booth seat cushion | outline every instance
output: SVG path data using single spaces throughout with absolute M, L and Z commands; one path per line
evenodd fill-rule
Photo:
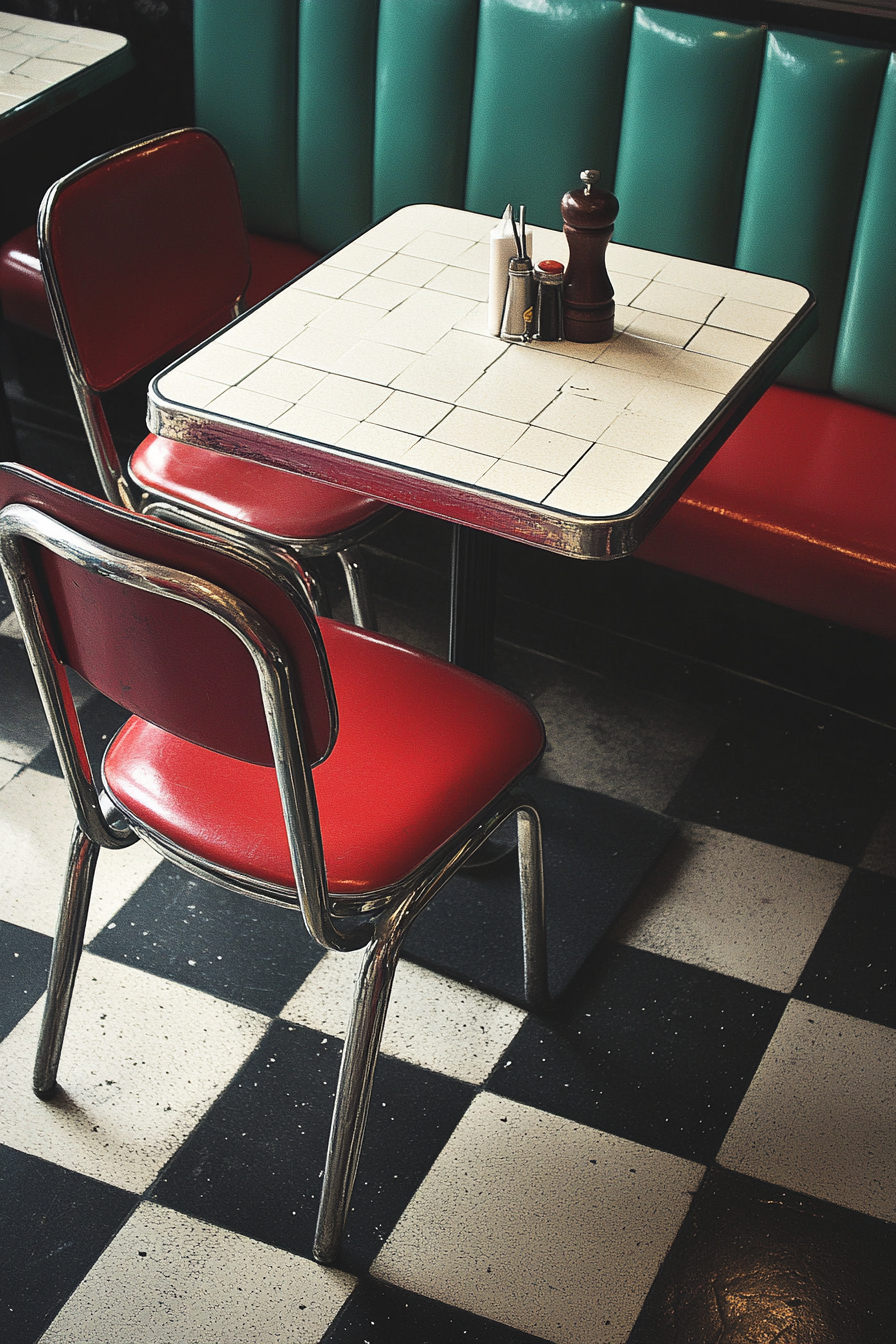
M 44 287 L 38 252 L 35 226 L 30 226 L 0 246 L 0 302 L 4 318 L 8 321 L 54 338 L 55 330 Z
M 30 226 L 0 246 L 0 304 L 6 320 L 52 338 L 56 335 L 44 288 L 39 258 L 35 226 Z M 249 240 L 252 269 L 251 279 L 244 299 L 244 307 L 251 307 L 292 279 L 319 259 L 319 255 L 298 244 L 250 234 Z
M 330 892 L 355 894 L 383 889 L 404 878 L 536 762 L 545 744 L 542 723 L 523 701 L 502 688 L 426 654 L 362 630 L 325 619 L 321 621 L 339 711 L 339 731 L 332 754 L 313 770 Z M 103 767 L 107 787 L 129 812 L 178 845 L 222 867 L 295 889 L 275 769 L 241 762 L 187 742 L 133 717 L 110 745 Z
M 259 532 L 290 540 L 319 538 L 354 527 L 383 507 L 380 501 L 280 469 L 149 434 L 136 449 L 130 461 L 129 471 L 136 484 L 154 496 L 192 505 Z M 296 534 L 296 518 L 302 519 L 302 537 Z
M 896 416 L 833 397 L 773 385 L 639 549 L 640 557 L 820 617 L 896 639 Z

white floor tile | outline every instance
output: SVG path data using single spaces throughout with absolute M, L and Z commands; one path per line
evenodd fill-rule
M 22 636 L 16 615 L 11 610 L 6 617 L 0 623 L 0 637 L 21 640 Z
M 26 769 L 4 787 L 0 804 L 0 919 L 52 936 L 55 931 L 74 819 L 68 788 L 61 779 Z M 87 926 L 88 942 L 141 884 L 161 860 L 147 845 L 140 842 L 122 851 L 100 853 Z
M 20 763 L 3 759 L 0 756 L 0 789 L 10 782 L 22 768 Z
M 471 988 L 449 980 L 403 959 L 398 967 L 381 1050 L 405 1061 L 476 1084 L 483 1083 L 527 1016 L 523 1010 Z M 364 953 L 329 953 L 317 966 L 279 1016 L 333 1036 L 344 1037 L 356 974 Z
M 674 851 L 649 879 L 612 933 L 621 942 L 783 992 L 792 991 L 850 872 L 847 867 L 707 827 L 685 823 Z
M 792 999 L 787 1008 L 717 1157 L 723 1166 L 883 1219 L 896 1222 L 896 1031 Z
M 228 1082 L 264 1033 L 269 1019 L 188 987 L 85 953 L 81 961 L 59 1071 L 60 1089 L 51 1101 L 41 1101 L 30 1091 L 33 1060 L 44 1003 L 43 997 L 0 1044 L 0 1130 L 7 1145 L 135 1193 L 145 1190 Z
M 357 1282 L 349 1275 L 147 1202 L 138 1207 L 43 1335 L 41 1344 L 184 1344 L 190 1341 L 225 1341 L 229 1344 L 317 1344 Z
M 680 1226 L 703 1171 L 701 1166 L 485 1093 L 475 1099 L 372 1266 L 374 1276 L 561 1344 L 624 1344 L 658 1268 Z
M 715 730 L 715 720 L 700 709 L 623 686 L 567 666 L 558 670 L 548 688 L 536 696 L 534 704 L 545 724 L 548 745 L 541 772 L 545 777 L 580 788 L 588 789 L 661 812 L 682 782 Z

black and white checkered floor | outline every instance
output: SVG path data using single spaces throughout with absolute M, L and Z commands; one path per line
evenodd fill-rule
M 794 696 L 729 703 L 665 694 L 502 645 L 500 674 L 532 693 L 549 729 L 543 791 L 556 839 L 547 900 L 586 920 L 611 888 L 624 909 L 544 1019 L 420 963 L 482 958 L 486 970 L 513 936 L 498 895 L 513 875 L 482 879 L 459 918 L 440 916 L 399 973 L 348 1232 L 338 1268 L 321 1268 L 309 1258 L 316 1200 L 354 956 L 322 955 L 292 913 L 232 896 L 175 870 L 141 845 L 102 857 L 56 1099 L 38 1102 L 28 1083 L 70 824 L 69 806 L 13 621 L 0 626 L 0 1265 L 0 1337 L 8 1344 L 232 1344 L 292 1341 L 504 1344 L 535 1338 L 563 1344 L 892 1344 L 896 1331 L 892 1278 L 896 1255 L 896 732 Z M 98 742 L 115 727 L 115 714 L 94 698 L 85 711 Z M 413 632 L 413 617 L 385 604 L 384 628 Z M 556 944 L 576 939 L 566 913 L 555 915 Z

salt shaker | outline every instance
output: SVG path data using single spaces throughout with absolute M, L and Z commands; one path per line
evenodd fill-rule
M 585 343 L 603 342 L 612 339 L 615 310 L 614 290 L 607 274 L 605 256 L 619 207 L 618 199 L 610 192 L 597 186 L 601 174 L 596 170 L 587 170 L 579 174 L 585 188 L 565 193 L 560 206 L 570 254 L 564 282 L 564 332 L 567 340 Z
M 508 284 L 500 335 L 503 340 L 516 343 L 528 343 L 533 339 L 534 327 L 535 284 L 531 258 L 515 256 L 508 262 Z

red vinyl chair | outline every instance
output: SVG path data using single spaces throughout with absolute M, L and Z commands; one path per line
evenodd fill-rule
M 535 1007 L 546 998 L 546 971 L 540 827 L 534 805 L 512 788 L 539 760 L 545 739 L 536 713 L 511 693 L 445 662 L 359 628 L 315 617 L 305 586 L 282 556 L 250 542 L 192 533 L 100 501 L 18 465 L 0 465 L 0 554 L 76 814 L 35 1069 L 34 1090 L 46 1097 L 55 1083 L 99 846 L 120 850 L 141 837 L 172 862 L 229 888 L 296 907 L 314 939 L 330 950 L 368 949 L 356 986 L 338 1083 L 314 1251 L 316 1258 L 329 1263 L 337 1252 L 353 1185 L 392 981 L 405 934 L 418 913 L 495 828 L 515 812 L 518 824 L 526 998 Z M 106 749 L 99 786 L 92 778 L 66 668 L 130 711 L 132 716 Z
M 250 281 L 250 253 L 234 171 L 220 143 L 202 129 L 183 129 L 156 136 L 94 159 L 55 183 L 43 199 L 38 221 L 40 259 L 51 310 L 103 489 L 110 501 L 192 528 L 247 531 L 263 543 L 305 560 L 336 553 L 343 567 L 356 623 L 375 629 L 375 614 L 355 544 L 396 512 L 375 500 L 288 472 L 149 434 L 136 448 L 126 472 L 117 452 L 101 397 L 164 356 L 187 350 L 234 318 Z M 318 611 L 329 611 L 323 593 L 314 587 Z

